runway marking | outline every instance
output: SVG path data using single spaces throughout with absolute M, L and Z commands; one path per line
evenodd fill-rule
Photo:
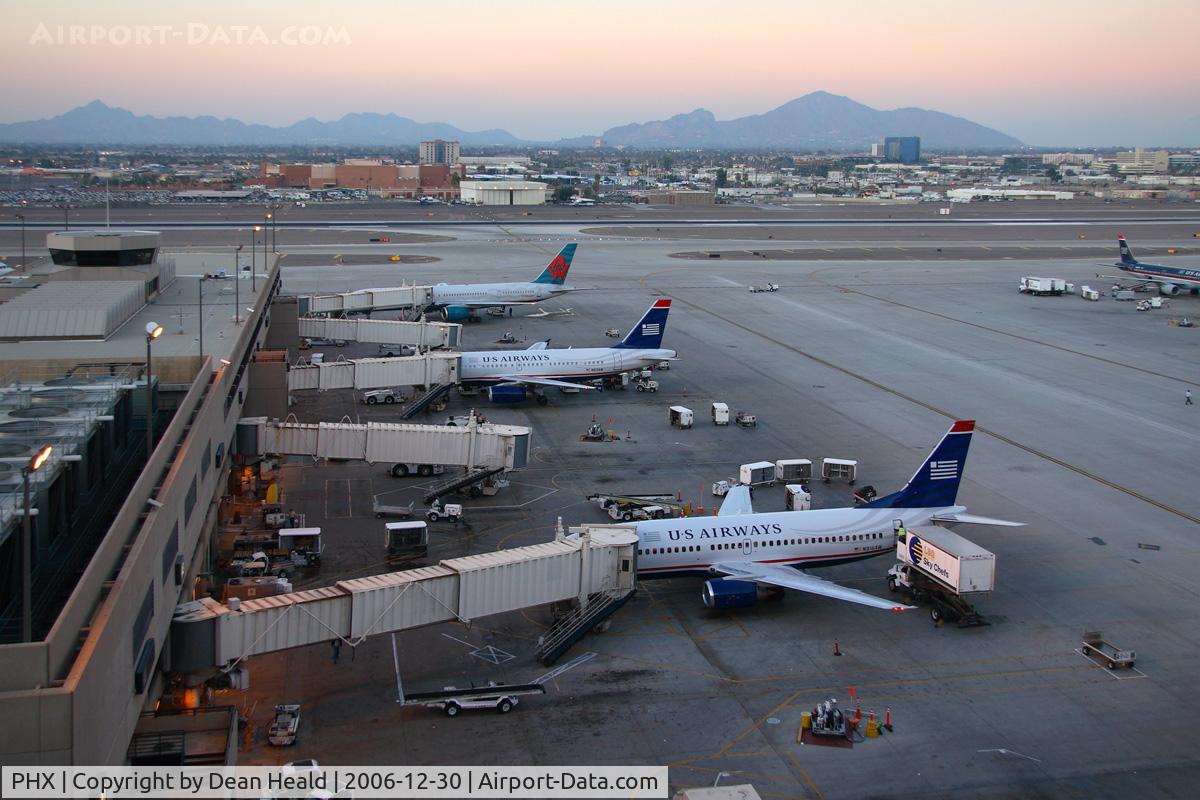
M 1010 755 L 1037 763 L 1042 763 L 1040 759 L 1003 748 L 995 748 L 993 749 L 980 749 L 976 751 L 979 753 L 998 753 L 1004 755 Z
M 765 340 L 837 372 L 858 380 L 884 392 L 952 420 L 960 419 L 960 415 L 919 399 L 843 366 L 832 362 L 709 309 L 693 301 L 688 300 L 661 289 L 656 289 L 664 296 L 709 315 L 743 331 Z M 976 431 L 1141 501 L 1200 525 L 1200 516 L 1194 515 L 1146 495 L 1130 487 L 1124 486 L 1083 468 L 1069 463 L 1050 454 L 986 427 L 976 425 Z M 860 294 L 867 294 L 853 289 L 843 289 L 843 291 Z M 1144 372 L 1151 372 L 1143 368 L 1130 366 L 1129 368 Z M 1192 385 L 1200 385 L 1190 381 L 1182 381 Z M 1026 338 L 1013 334 L 1008 334 L 1018 338 Z M 1122 366 L 1119 362 L 1109 362 Z M 1089 356 L 1104 361 L 1099 357 Z

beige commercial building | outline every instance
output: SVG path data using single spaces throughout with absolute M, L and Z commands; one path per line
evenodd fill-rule
M 540 205 L 545 203 L 547 184 L 539 182 L 519 181 L 461 181 L 460 186 L 461 197 L 464 202 L 486 205 Z

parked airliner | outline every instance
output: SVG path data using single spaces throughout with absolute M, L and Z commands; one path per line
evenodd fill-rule
M 544 405 L 548 402 L 542 389 L 548 387 L 579 389 L 596 389 L 589 381 L 649 366 L 662 361 L 676 359 L 676 351 L 660 348 L 671 304 L 670 299 L 659 299 L 654 302 L 638 323 L 618 344 L 609 348 L 549 349 L 545 341 L 536 342 L 525 350 L 463 352 L 458 381 L 465 385 L 489 385 L 489 397 L 494 402 L 518 402 L 526 399 L 528 389 L 532 389 L 539 403 Z
M 476 309 L 499 308 L 533 304 L 573 290 L 564 284 L 577 247 L 577 243 L 567 243 L 532 282 L 473 284 L 453 285 L 440 282 L 432 287 L 431 303 L 428 310 L 439 310 L 443 319 L 447 321 L 479 320 L 474 313 Z
M 1138 261 L 1132 254 L 1124 235 L 1117 236 L 1121 260 L 1114 265 L 1123 272 L 1139 279 L 1139 285 L 1155 282 L 1161 295 L 1176 296 L 1183 291 L 1189 291 L 1193 294 L 1200 293 L 1200 269 L 1191 269 L 1150 264 Z
M 637 577 L 641 579 L 692 575 L 706 577 L 702 597 L 709 608 L 745 607 L 755 603 L 759 585 L 796 590 L 889 610 L 905 610 L 907 606 L 813 576 L 800 569 L 851 562 L 895 551 L 895 522 L 914 528 L 933 523 L 968 523 L 1009 526 L 1024 524 L 966 514 L 966 508 L 955 503 L 975 422 L 956 421 L 902 490 L 857 507 L 753 514 L 745 487 L 738 487 L 724 503 L 734 504 L 736 513 L 728 514 L 724 504 L 718 516 L 641 521 L 635 523 L 638 539 Z

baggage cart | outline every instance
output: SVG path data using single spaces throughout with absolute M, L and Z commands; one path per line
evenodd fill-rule
M 1081 651 L 1084 655 L 1097 660 L 1111 670 L 1122 668 L 1133 668 L 1135 664 L 1136 654 L 1134 650 L 1123 650 L 1108 642 L 1101 631 L 1089 631 L 1084 634 L 1081 646 Z
M 776 479 L 788 483 L 805 483 L 812 480 L 812 462 L 808 459 L 782 459 L 776 461 Z
M 856 482 L 857 460 L 852 460 L 829 458 L 822 459 L 821 475 L 823 482 L 828 483 L 832 480 L 846 480 L 852 487 Z
M 386 516 L 393 516 L 402 519 L 410 518 L 413 514 L 415 509 L 415 500 L 406 505 L 392 504 L 386 504 L 379 501 L 378 496 L 373 497 L 372 511 L 377 519 L 381 519 Z

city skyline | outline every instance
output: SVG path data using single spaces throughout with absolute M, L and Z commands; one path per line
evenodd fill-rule
M 134 0 L 119 0 L 100 6 L 71 1 L 37 9 L 11 7 L 0 40 L 0 63 L 23 78 L 5 84 L 0 122 L 48 118 L 93 100 L 156 116 L 214 116 L 277 126 L 312 117 L 328 121 L 353 112 L 394 113 L 424 122 L 443 121 L 467 130 L 502 128 L 533 142 L 601 133 L 612 126 L 661 119 L 703 107 L 723 120 L 761 112 L 813 91 L 829 91 L 882 110 L 913 106 L 953 114 L 1009 134 L 1033 146 L 1200 145 L 1200 114 L 1189 79 L 1200 69 L 1200 56 L 1188 40 L 1200 21 L 1200 8 L 1153 0 L 1141 4 L 1065 2 L 1047 8 L 1028 1 L 979 4 L 967 11 L 938 0 L 901 4 L 867 0 L 845 9 L 828 3 L 753 0 L 732 14 L 725 3 L 669 0 L 648 5 L 621 0 L 555 6 L 533 0 L 516 0 L 499 7 L 459 0 L 441 4 L 437 15 L 373 0 L 338 9 L 309 0 L 247 7 L 225 0 L 207 4 L 201 13 Z M 1136 46 L 1107 33 L 1133 14 L 1141 23 L 1164 22 L 1154 39 L 1155 52 L 1172 58 L 1137 57 Z

